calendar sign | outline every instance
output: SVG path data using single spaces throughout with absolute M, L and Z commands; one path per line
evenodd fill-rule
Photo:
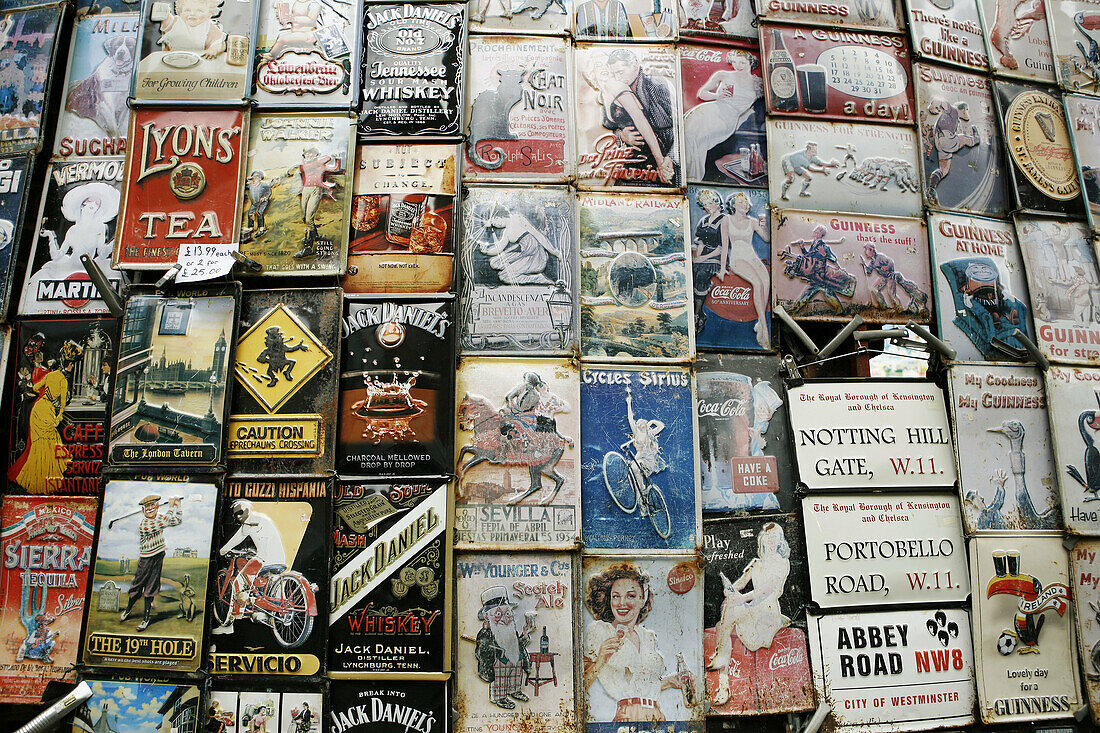
M 914 124 L 914 108 L 908 44 L 903 36 L 893 34 L 761 24 L 762 54 L 766 68 L 764 76 L 768 108 L 771 114 L 794 116 L 815 116 L 821 119 L 874 122 L 907 125 Z

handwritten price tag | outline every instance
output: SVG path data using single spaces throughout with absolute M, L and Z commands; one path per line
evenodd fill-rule
M 177 283 L 193 282 L 207 280 L 223 276 L 229 273 L 235 262 L 230 252 L 236 251 L 239 246 L 235 243 L 221 243 L 217 244 L 181 244 L 177 260 L 181 267 L 175 278 Z

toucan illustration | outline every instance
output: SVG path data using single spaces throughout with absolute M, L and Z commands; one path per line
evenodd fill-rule
M 1013 620 L 1013 628 L 1002 633 L 997 643 L 998 652 L 1006 656 L 1016 651 L 1021 654 L 1040 653 L 1038 645 L 1040 633 L 1045 621 L 1045 611 L 1053 610 L 1062 617 L 1068 607 L 1069 589 L 1065 584 L 1055 583 L 1045 587 L 1040 580 L 1017 569 L 1015 573 L 1009 573 L 997 560 L 995 555 L 996 576 L 989 581 L 986 593 L 988 598 L 1002 594 L 1015 596 L 1020 599 Z M 1016 554 L 1015 563 L 1020 560 Z
M 1085 498 L 1086 502 L 1100 499 L 1100 450 L 1096 445 L 1097 431 L 1100 431 L 1100 411 L 1092 410 L 1087 410 L 1080 413 L 1078 420 L 1078 424 L 1081 436 L 1085 445 L 1084 458 L 1084 477 L 1073 464 L 1066 467 L 1067 473 L 1082 485 L 1086 493 L 1092 495 Z

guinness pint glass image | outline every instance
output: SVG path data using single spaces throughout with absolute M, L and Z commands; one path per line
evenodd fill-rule
M 798 87 L 804 111 L 808 113 L 820 114 L 826 111 L 827 92 L 826 83 L 826 72 L 824 67 L 818 64 L 805 64 L 797 67 L 797 75 Z
M 1002 577 L 1007 574 L 1006 567 L 1006 553 L 1002 550 L 995 550 L 992 554 L 995 572 L 998 577 Z

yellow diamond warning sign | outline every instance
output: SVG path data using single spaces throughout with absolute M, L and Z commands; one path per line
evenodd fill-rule
M 295 393 L 332 359 L 332 353 L 280 302 L 238 339 L 235 369 L 237 379 L 270 413 L 276 411 Z

